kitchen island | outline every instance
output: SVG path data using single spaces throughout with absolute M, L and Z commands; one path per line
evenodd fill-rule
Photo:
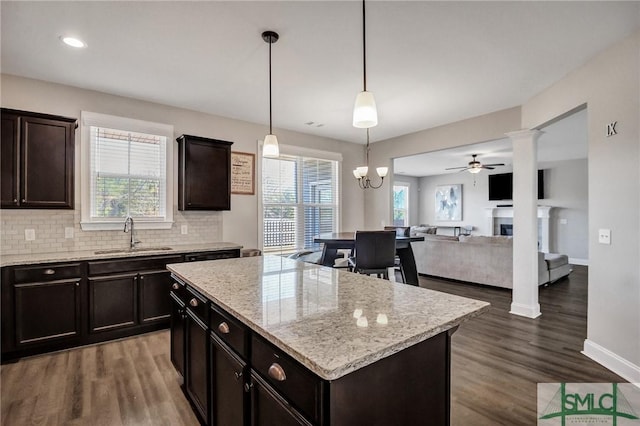
M 450 377 L 450 337 L 460 323 L 488 309 L 488 303 L 275 256 L 265 256 L 167 265 L 175 280 L 171 296 L 175 304 L 172 315 L 172 361 L 184 378 L 183 388 L 204 424 L 222 424 L 285 425 L 289 424 L 346 425 L 365 424 L 369 425 L 414 424 L 444 425 L 449 423 Z

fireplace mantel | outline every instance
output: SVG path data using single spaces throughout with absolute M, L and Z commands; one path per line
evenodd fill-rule
M 537 210 L 537 214 L 539 225 L 539 250 L 545 253 L 549 253 L 550 228 L 549 227 L 551 211 L 554 207 L 550 206 L 538 206 Z M 514 210 L 513 207 L 497 207 L 493 208 L 486 208 L 486 212 L 489 223 L 489 228 L 491 231 L 492 235 L 496 235 L 496 219 L 513 219 Z

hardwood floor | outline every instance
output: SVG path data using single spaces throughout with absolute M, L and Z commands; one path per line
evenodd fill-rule
M 574 270 L 568 278 L 541 288 L 539 294 L 542 316 L 533 320 L 509 314 L 512 292 L 508 290 L 424 277 L 420 277 L 420 285 L 427 288 L 490 302 L 492 306 L 488 312 L 461 325 L 452 338 L 452 388 L 451 425 L 536 425 L 537 383 L 554 382 L 625 382 L 625 380 L 581 354 L 586 332 L 587 294 L 587 267 L 574 266 Z
M 540 289 L 542 316 L 533 320 L 508 314 L 512 293 L 506 290 L 420 277 L 421 286 L 490 302 L 492 306 L 488 312 L 462 325 L 453 336 L 452 355 L 452 425 L 536 425 L 536 384 L 542 382 L 624 382 L 621 378 L 580 354 L 586 333 L 587 268 L 577 266 L 569 278 Z M 178 378 L 169 359 L 169 332 L 162 331 L 124 340 L 24 359 L 1 367 L 1 390 L 0 423 L 5 426 L 42 425 L 199 425 L 197 420 L 179 387 Z

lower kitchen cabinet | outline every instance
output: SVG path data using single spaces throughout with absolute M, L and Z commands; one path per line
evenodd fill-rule
M 208 425 L 209 405 L 209 382 L 208 378 L 209 370 L 208 366 L 209 360 L 209 352 L 207 319 L 202 314 L 206 315 L 207 309 L 207 301 L 194 294 L 189 294 L 190 299 L 186 309 L 185 324 L 186 333 L 185 338 L 185 373 L 184 388 L 192 404 L 196 409 L 202 421 Z
M 251 373 L 251 426 L 294 426 L 307 425 L 311 426 L 311 424 L 299 414 L 274 390 L 254 372 Z
M 237 355 L 212 333 L 210 339 L 211 377 L 211 401 L 212 425 L 242 426 L 246 424 L 245 410 L 247 395 L 245 387 L 246 365 Z
M 171 359 L 180 373 L 185 374 L 185 303 L 192 299 L 192 295 L 183 294 L 172 289 L 173 281 L 170 274 L 166 269 L 166 264 L 205 259 L 239 257 L 240 249 L 226 249 L 206 252 L 164 255 L 137 256 L 128 258 L 121 258 L 2 267 L 0 284 L 1 306 L 0 335 L 1 361 L 6 361 L 25 356 L 124 337 L 164 328 L 171 327 L 172 343 Z M 202 346 L 206 354 L 209 344 L 205 325 Z M 199 392 L 202 396 L 203 406 L 206 410 L 208 396 Z M 207 310 L 206 299 L 202 299 L 204 304 L 202 310 Z M 200 322 L 206 325 L 208 316 Z
M 89 278 L 89 328 L 92 333 L 129 327 L 137 325 L 137 274 L 133 273 L 106 277 L 94 278 Z

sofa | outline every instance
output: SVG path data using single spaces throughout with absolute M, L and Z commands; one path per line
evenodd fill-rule
M 499 236 L 450 236 L 416 233 L 415 235 L 424 236 L 425 240 L 412 243 L 418 273 L 433 276 L 505 288 L 513 288 L 513 246 L 511 237 Z M 567 275 L 572 271 L 566 255 L 554 254 L 545 254 L 538 251 L 538 284 L 543 285 L 557 280 Z

